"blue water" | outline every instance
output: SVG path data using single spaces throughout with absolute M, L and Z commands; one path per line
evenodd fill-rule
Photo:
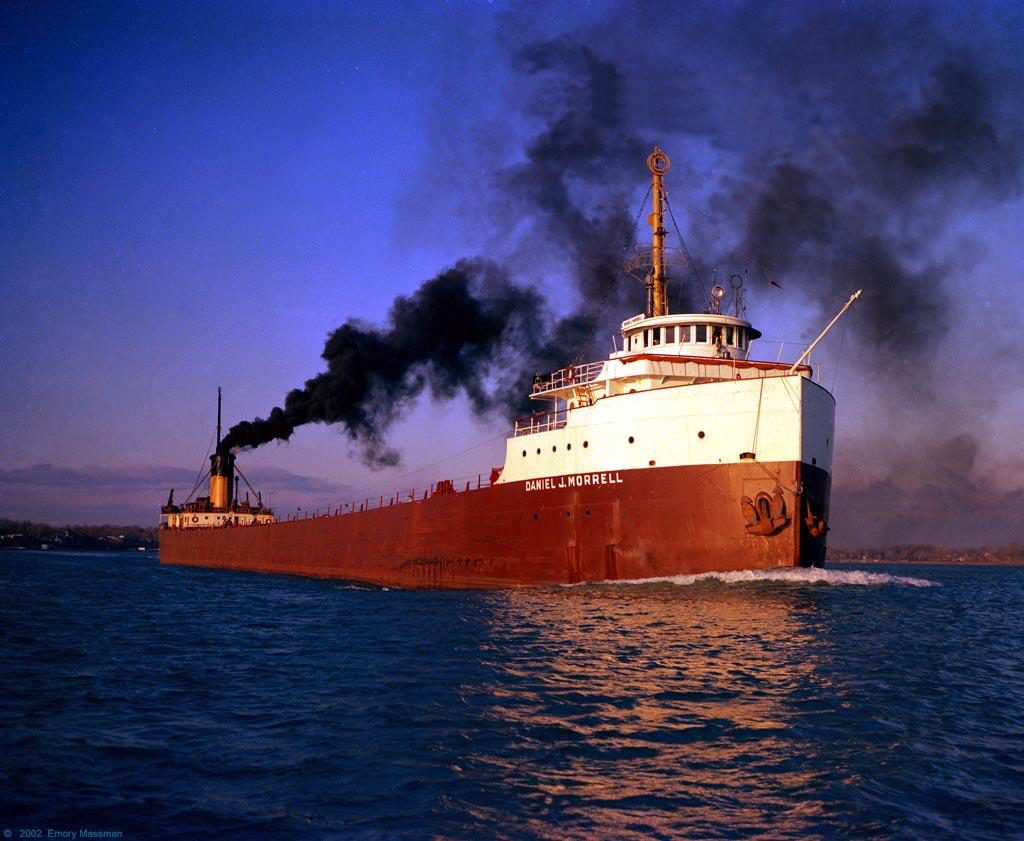
M 829 838 L 1024 838 L 1024 568 L 889 566 L 749 578 L 744 576 L 474 593 L 382 591 L 308 579 L 165 567 L 145 555 L 2 552 L 0 561 L 0 829 L 121 831 L 123 838 Z

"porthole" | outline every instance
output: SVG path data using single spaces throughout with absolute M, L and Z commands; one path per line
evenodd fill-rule
M 541 453 L 541 449 L 539 448 L 537 448 L 536 453 L 538 455 L 542 454 Z M 703 436 L 703 433 L 700 434 Z
M 568 510 L 565 511 L 565 516 L 566 518 L 570 518 L 571 516 L 571 512 Z
M 649 466 L 653 466 L 652 467 L 656 465 L 656 461 L 654 460 L 649 460 Z
M 591 515 L 591 511 L 588 507 L 588 509 L 585 509 L 585 516 L 590 517 Z
M 697 433 L 699 439 L 703 439 L 705 436 L 705 432 L 702 430 Z
M 812 466 L 816 466 L 816 457 L 812 457 Z
M 583 445 L 584 448 L 588 448 L 589 444 L 589 442 L 584 440 Z
M 572 449 L 572 445 L 573 444 L 569 443 L 566 446 L 567 451 Z
M 527 451 L 525 450 L 522 451 L 522 456 L 525 458 L 527 455 Z
M 538 513 L 534 512 L 532 516 L 534 521 L 538 520 L 539 517 Z
M 633 436 L 629 436 L 628 441 L 631 445 L 632 444 L 636 441 L 635 440 Z
M 552 446 L 552 453 L 557 452 L 557 446 Z

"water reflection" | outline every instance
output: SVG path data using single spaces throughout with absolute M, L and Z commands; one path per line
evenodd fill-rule
M 511 812 L 532 822 L 508 832 L 554 837 L 567 835 L 619 837 L 746 835 L 760 833 L 802 835 L 821 822 L 830 767 L 821 763 L 815 744 L 801 731 L 800 718 L 808 704 L 833 704 L 833 688 L 818 666 L 828 651 L 807 620 L 820 609 L 820 595 L 806 589 L 710 585 L 683 588 L 664 585 L 519 591 L 492 595 L 493 622 L 481 656 L 495 675 L 488 685 L 462 688 L 484 707 L 485 738 L 475 735 L 462 771 L 484 787 L 464 805 L 501 835 L 505 808 L 493 803 L 515 802 Z

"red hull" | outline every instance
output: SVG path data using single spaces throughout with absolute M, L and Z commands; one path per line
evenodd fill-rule
M 822 564 L 826 541 L 805 517 L 809 504 L 820 517 L 827 518 L 830 478 L 823 470 L 799 462 L 768 464 L 747 463 L 611 472 L 609 483 L 568 488 L 565 476 L 538 483 L 518 482 L 391 505 L 369 511 L 244 527 L 208 529 L 162 529 L 160 539 L 161 563 L 335 578 L 409 588 L 490 588 L 646 578 L 708 572 Z M 752 534 L 740 501 L 781 487 L 787 515 L 770 534 Z

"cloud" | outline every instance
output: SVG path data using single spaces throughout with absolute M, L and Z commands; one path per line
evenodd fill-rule
M 906 490 L 890 480 L 879 481 L 860 489 L 839 487 L 834 489 L 831 504 L 833 512 L 841 512 L 829 537 L 830 546 L 847 549 L 868 548 L 895 544 L 926 543 L 958 547 L 1005 544 L 1024 541 L 1024 489 L 1002 492 L 991 491 L 964 479 L 955 485 L 941 486 L 931 484 Z
M 123 491 L 142 490 L 153 487 L 165 487 L 195 482 L 196 476 L 194 472 L 181 468 L 153 465 L 116 468 L 89 466 L 78 468 L 42 463 L 27 467 L 0 470 L 0 487 L 10 486 L 23 489 L 44 488 L 60 488 L 79 491 L 115 489 Z

